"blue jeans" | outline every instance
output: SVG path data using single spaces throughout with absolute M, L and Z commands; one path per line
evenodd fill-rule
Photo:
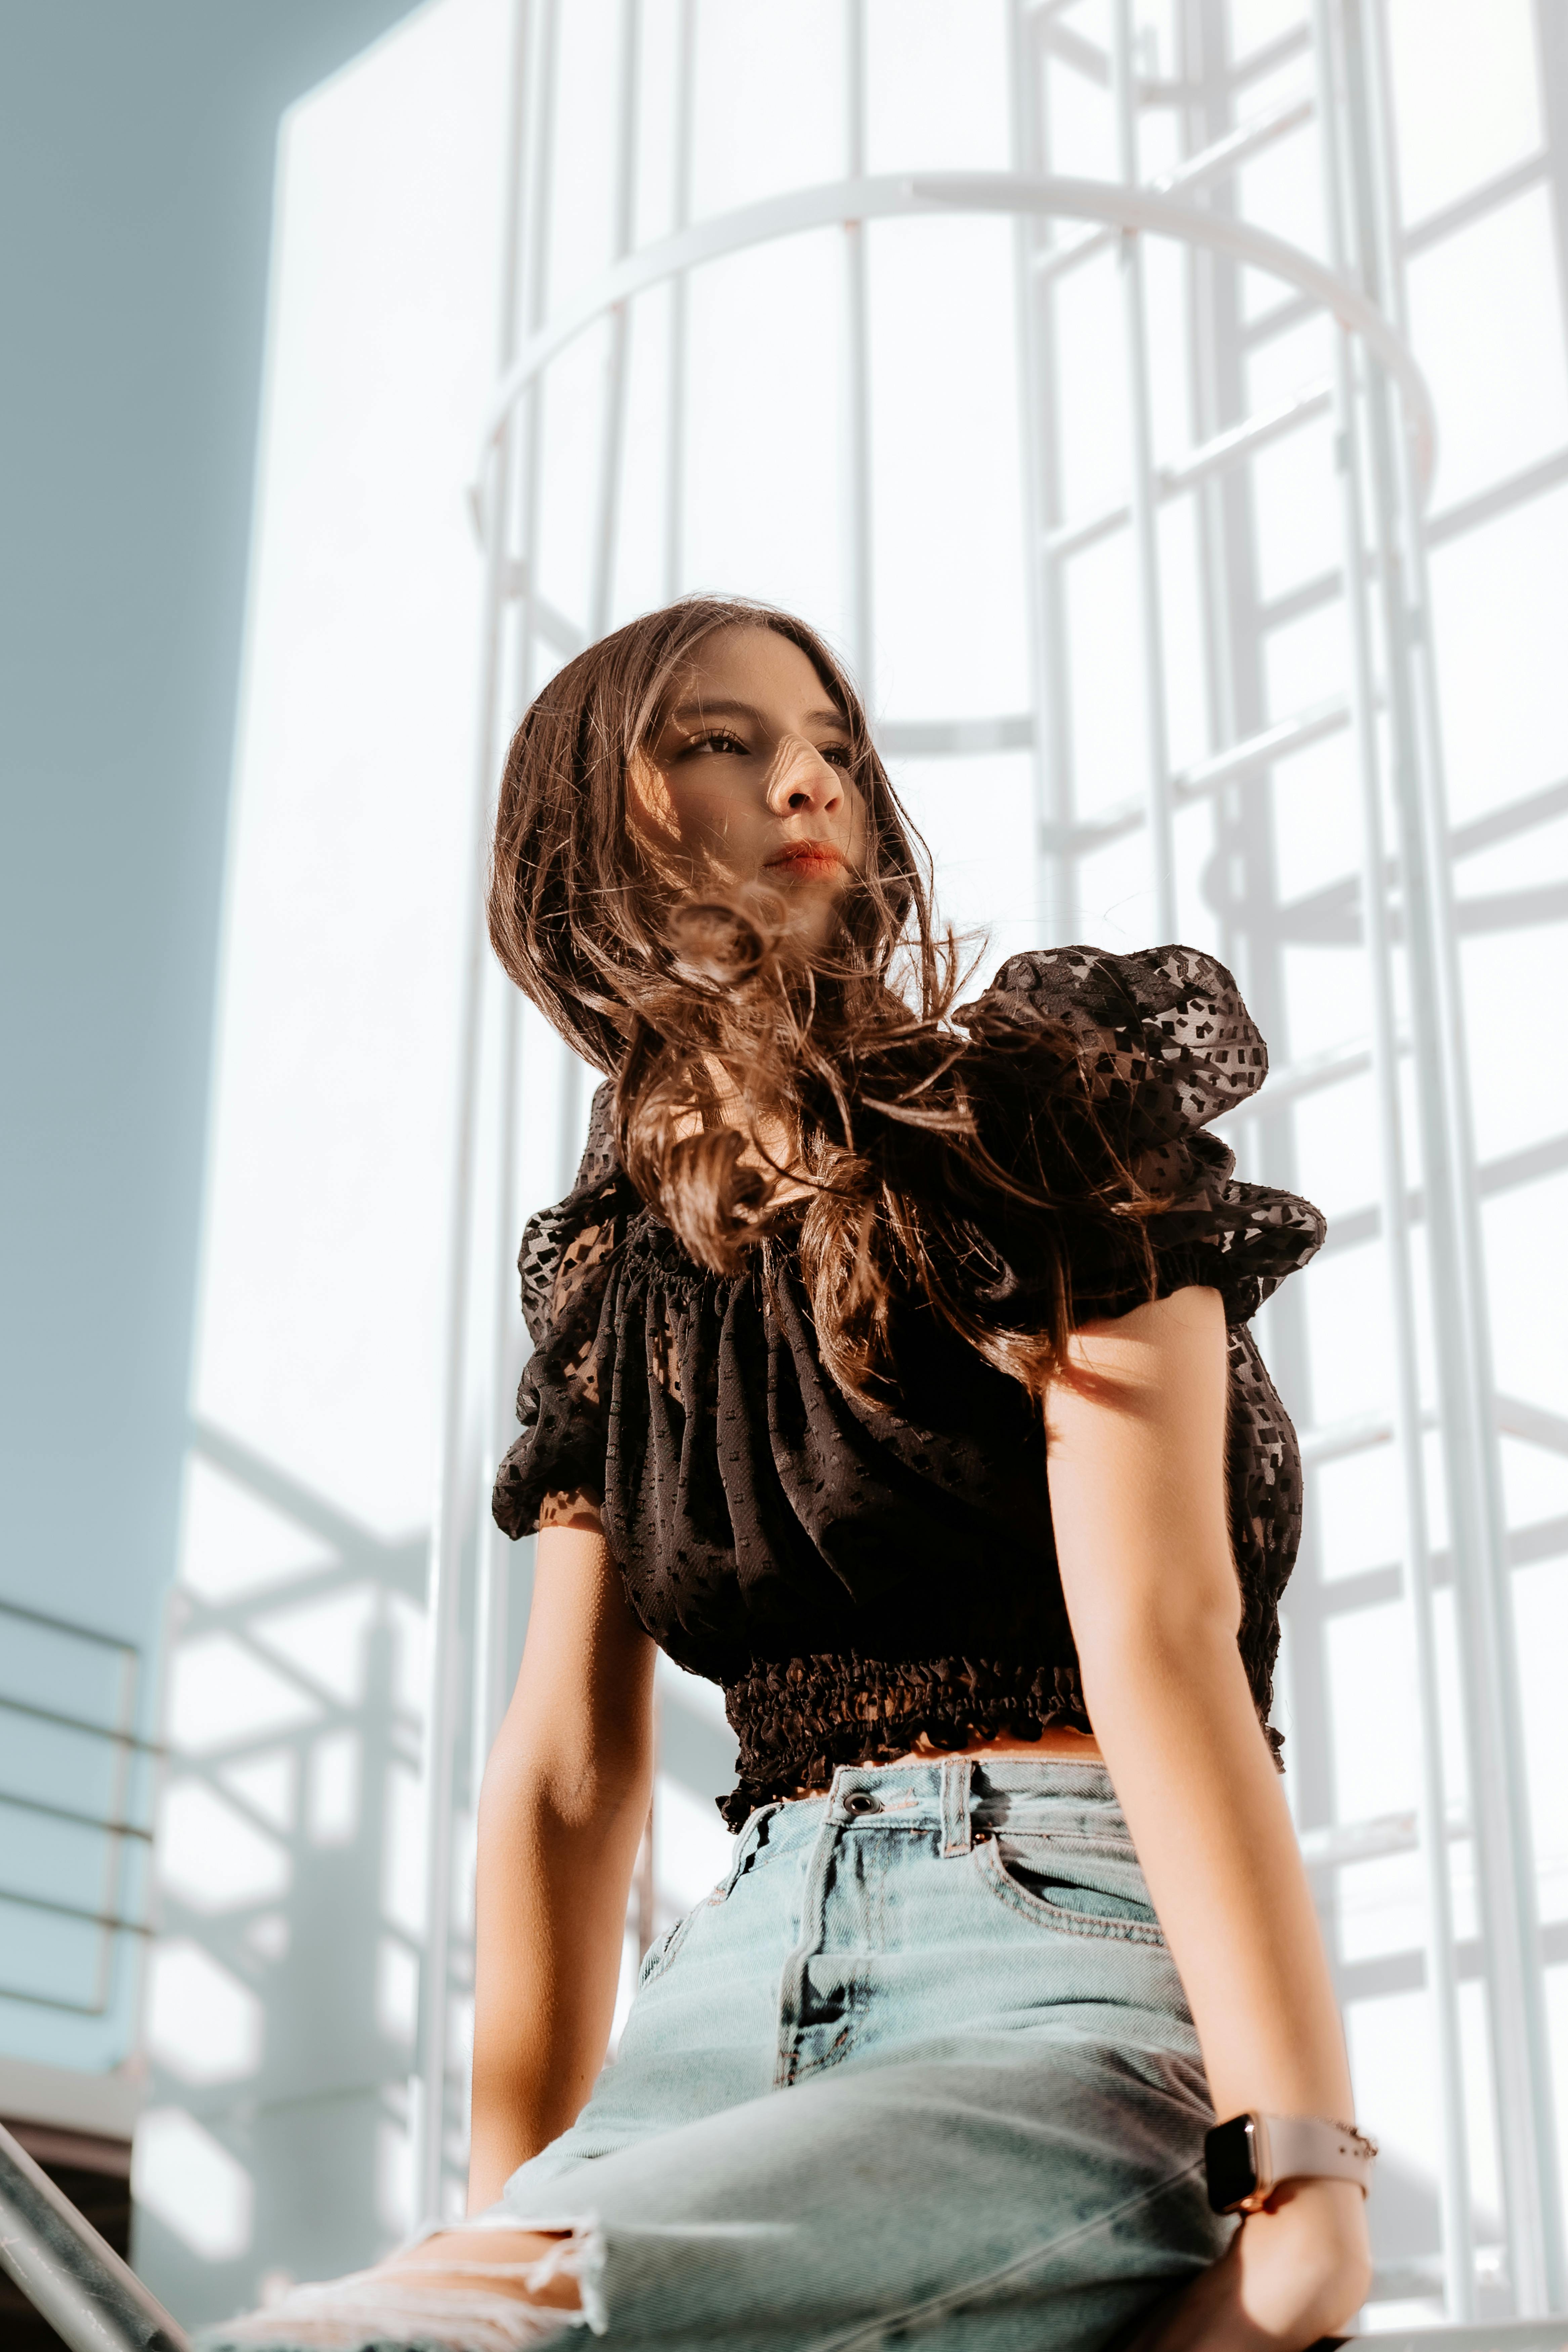
M 578 2231 L 585 2323 L 632 2352 L 859 2352 L 910 2337 L 936 2352 L 1081 2352 L 1105 2345 L 1146 2302 L 1216 2259 L 1234 2226 L 1209 2212 L 1201 2169 L 1202 2137 L 1213 2119 L 1195 2032 L 1104 1768 L 1047 1759 L 952 1758 L 881 1768 L 841 1767 L 827 1797 L 763 1808 L 741 1832 L 730 1876 L 648 1952 L 620 2045 L 577 2122 L 508 2181 L 500 2209 L 521 2227 Z

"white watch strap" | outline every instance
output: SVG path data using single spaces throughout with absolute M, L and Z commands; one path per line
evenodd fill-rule
M 1367 2192 L 1377 2151 L 1374 2144 L 1352 2127 L 1321 2118 L 1284 2117 L 1254 2114 L 1255 2155 L 1260 2188 L 1293 2179 L 1333 2178 L 1351 2179 Z

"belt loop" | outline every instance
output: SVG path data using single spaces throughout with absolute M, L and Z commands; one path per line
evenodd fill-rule
M 763 1832 L 769 1822 L 783 1811 L 782 1800 L 764 1803 L 752 1811 L 735 1837 L 730 1871 L 714 1889 L 714 1897 L 726 1897 L 732 1891 L 762 1842 Z
M 970 1801 L 973 1759 L 965 1755 L 944 1756 L 942 1767 L 942 1853 L 944 1857 L 967 1853 L 971 1848 Z

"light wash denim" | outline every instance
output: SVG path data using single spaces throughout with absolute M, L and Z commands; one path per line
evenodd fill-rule
M 1104 1769 L 1043 1759 L 953 1759 L 838 1769 L 829 1796 L 763 1808 L 740 1832 L 731 1875 L 649 1949 L 618 2051 L 575 2124 L 512 2177 L 491 2220 L 575 2232 L 584 2324 L 629 2352 L 859 2352 L 907 2341 L 933 2352 L 1083 2352 L 1106 2345 L 1145 2303 L 1217 2257 L 1234 2227 L 1207 2210 L 1201 2139 L 1213 2118 L 1192 2020 Z

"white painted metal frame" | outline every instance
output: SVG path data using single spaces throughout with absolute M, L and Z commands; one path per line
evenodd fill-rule
M 1490 2051 L 1502 2170 L 1510 2276 L 1517 2307 L 1530 2313 L 1562 2309 L 1568 2299 L 1531 1829 L 1471 1118 L 1422 519 L 1403 445 L 1374 364 L 1345 452 L 1348 473 L 1363 469 L 1383 639 L 1387 778 L 1397 825 L 1400 890 L 1430 1261 L 1438 1412 L 1461 1627 L 1460 1673 L 1470 1765 L 1472 1840 L 1480 1885 Z M 1443 2179 L 1449 2308 L 1465 2316 L 1470 2280 L 1452 1980 L 1452 1918 L 1445 1885 L 1444 1807 L 1416 1402 L 1419 1382 L 1403 1209 L 1395 1205 L 1383 1239 L 1395 1299 L 1398 1431 L 1407 1514 L 1405 1571 L 1416 1630 L 1424 1724 L 1423 1842 L 1428 1859 L 1428 1969 L 1441 2022 L 1437 2038 L 1448 2124 Z M 1316 26 L 1342 263 L 1398 325 L 1404 310 L 1392 228 L 1394 178 L 1379 0 L 1320 0 Z M 1368 958 L 1384 963 L 1374 1058 L 1384 1140 L 1384 1199 L 1405 1183 L 1395 1135 L 1399 1113 L 1392 1030 L 1392 961 L 1385 929 Z M 1384 871 L 1377 829 L 1379 742 L 1370 707 L 1363 708 L 1360 731 L 1368 831 L 1363 919 L 1375 926 L 1373 877 Z M 1366 646 L 1359 530 L 1345 549 L 1358 657 Z
M 927 755 L 1017 745 L 1034 752 L 1043 936 L 1064 936 L 1079 859 L 1127 833 L 1147 831 L 1161 936 L 1179 936 L 1173 832 L 1176 810 L 1201 800 L 1255 868 L 1267 840 L 1259 786 L 1289 755 L 1349 729 L 1363 810 L 1358 919 L 1372 986 L 1372 1036 L 1277 1072 L 1262 1102 L 1236 1122 L 1238 1141 L 1276 1181 L 1288 1181 L 1293 1104 L 1370 1070 L 1381 1149 L 1378 1212 L 1396 1370 L 1386 1412 L 1303 1433 L 1310 1465 L 1393 1439 L 1405 1522 L 1401 1571 L 1416 1658 L 1423 1741 L 1415 1813 L 1366 1823 L 1308 1818 L 1302 1842 L 1331 1919 L 1339 1869 L 1372 1854 L 1418 1847 L 1426 1864 L 1425 1965 L 1443 2119 L 1440 2189 L 1447 2315 L 1472 2317 L 1476 2271 L 1448 1848 L 1466 1836 L 1478 1853 L 1489 2034 L 1514 2309 L 1561 2310 L 1565 2293 L 1532 1852 L 1520 1734 L 1497 1430 L 1512 1408 L 1493 1394 L 1480 1265 L 1477 1172 L 1461 1042 L 1450 863 L 1427 618 L 1423 499 L 1436 445 L 1431 399 L 1405 338 L 1380 0 L 1305 0 L 1310 18 L 1238 66 L 1226 53 L 1226 0 L 1176 0 L 1182 51 L 1171 78 L 1140 72 L 1130 0 L 1113 0 L 1110 52 L 1087 42 L 1056 5 L 1011 0 L 1012 170 L 866 176 L 864 0 L 845 0 L 846 176 L 693 224 L 689 218 L 696 0 L 678 12 L 674 230 L 640 248 L 632 236 L 638 0 L 622 0 L 615 261 L 602 278 L 552 311 L 544 282 L 556 0 L 518 1 L 518 71 L 533 70 L 531 131 L 520 98 L 514 126 L 514 201 L 501 373 L 472 494 L 487 578 L 473 831 L 477 884 L 502 719 L 532 690 L 536 644 L 566 655 L 612 620 L 629 306 L 659 285 L 670 299 L 664 584 L 679 593 L 684 571 L 686 289 L 690 270 L 773 239 L 837 224 L 845 233 L 845 554 L 853 654 L 868 683 L 873 643 L 866 223 L 955 211 L 1007 215 L 1016 221 L 1024 467 L 1028 521 L 1032 709 L 992 719 L 883 726 L 883 748 Z M 510 1299 L 512 1161 L 502 1166 L 493 1235 L 473 1246 L 485 1006 L 477 916 L 466 967 L 439 1486 L 431 1546 L 426 1969 L 416 2168 L 425 2210 L 438 2209 L 452 2098 L 447 2059 L 458 1584 L 464 1550 L 456 1497 L 482 1492 L 505 1436 L 507 1344 L 498 1318 L 472 1475 L 464 1476 L 470 1300 Z M 1266 447 L 1331 413 L 1341 457 L 1340 574 L 1296 593 L 1293 610 L 1342 597 L 1350 692 L 1279 719 L 1265 711 L 1257 687 L 1265 616 L 1246 582 L 1250 461 Z M 1131 532 L 1145 688 L 1144 792 L 1087 822 L 1075 815 L 1063 593 L 1072 557 L 1122 529 Z M 1108 247 L 1119 250 L 1131 399 L 1130 500 L 1068 526 L 1057 431 L 1057 286 Z M 606 317 L 611 321 L 593 586 L 584 629 L 542 602 L 536 582 L 541 386 L 553 360 Z M 1199 502 L 1213 737 L 1205 757 L 1176 771 L 1167 743 L 1159 510 L 1184 495 Z M 1188 253 L 1196 443 L 1184 460 L 1160 468 L 1153 458 L 1142 243 L 1147 234 L 1178 239 Z M 1424 1437 L 1441 1432 L 1459 1603 L 1473 1821 L 1457 1820 L 1444 1788 Z M 1240 166 L 1316 122 L 1332 232 L 1329 265 L 1240 218 L 1234 195 Z M 1045 71 L 1080 73 L 1112 98 L 1121 176 L 1101 183 L 1051 172 Z M 1332 377 L 1256 414 L 1237 404 L 1245 351 L 1317 312 L 1337 324 Z M 1425 1396 L 1401 1069 L 1413 1074 L 1419 1133 L 1436 1336 L 1436 1407 Z M 502 1574 L 492 1538 L 480 1536 L 472 1782 L 495 1719 Z M 1186 152 L 1158 181 L 1141 173 L 1140 119 L 1153 107 L 1176 109 Z M 519 1114 L 516 1004 L 501 1003 L 498 1119 L 509 1156 Z M 1234 119 L 1265 73 L 1311 54 L 1314 92 Z M 1271 273 L 1289 292 L 1268 318 L 1243 320 L 1236 293 L 1242 268 Z M 1244 925 L 1237 939 L 1255 998 L 1278 989 L 1277 959 Z M 580 1108 L 574 1063 L 563 1076 L 562 1131 L 568 1143 Z M 1285 1350 L 1302 1360 L 1303 1334 L 1286 1311 Z M 1328 1605 L 1319 1594 L 1302 1642 L 1320 1638 Z M 1410 1034 L 1395 1016 L 1403 976 Z

